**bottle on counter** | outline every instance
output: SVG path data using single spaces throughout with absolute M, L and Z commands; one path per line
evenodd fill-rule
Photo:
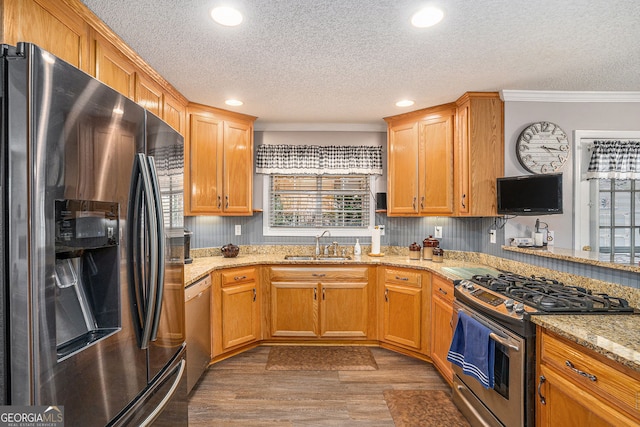
M 361 254 L 361 247 L 359 243 L 359 239 L 356 239 L 356 242 L 354 248 L 354 255 L 356 256 L 360 256 Z

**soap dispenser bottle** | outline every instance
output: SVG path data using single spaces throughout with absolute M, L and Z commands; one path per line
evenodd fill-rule
M 361 254 L 361 247 L 359 243 L 359 239 L 356 239 L 356 243 L 354 247 L 354 255 L 356 256 L 360 256 Z

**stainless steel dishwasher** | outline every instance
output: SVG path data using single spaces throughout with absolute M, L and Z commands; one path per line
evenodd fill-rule
M 211 358 L 211 278 L 208 276 L 189 286 L 185 290 L 185 312 L 186 332 L 187 354 L 187 382 L 188 392 L 190 392 L 210 362 Z

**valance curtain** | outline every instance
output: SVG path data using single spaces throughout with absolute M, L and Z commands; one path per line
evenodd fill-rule
M 624 140 L 594 140 L 590 162 L 586 175 L 586 179 L 618 179 L 622 180 L 631 179 L 640 179 L 640 141 Z
M 355 174 L 382 175 L 382 147 L 370 146 L 320 146 L 298 145 L 269 145 L 263 144 L 258 147 L 256 158 L 256 172 L 263 174 L 313 174 L 317 175 L 328 174 Z

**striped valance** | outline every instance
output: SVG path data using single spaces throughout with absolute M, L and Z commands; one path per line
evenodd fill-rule
M 588 179 L 618 179 L 622 180 L 631 179 L 640 179 L 640 141 L 624 140 L 594 140 L 593 144 L 591 157 L 586 177 Z
M 320 146 L 298 145 L 269 145 L 263 144 L 258 147 L 256 158 L 256 172 L 263 174 L 313 174 L 317 175 L 328 174 L 357 174 L 382 175 L 382 147 L 378 146 Z

